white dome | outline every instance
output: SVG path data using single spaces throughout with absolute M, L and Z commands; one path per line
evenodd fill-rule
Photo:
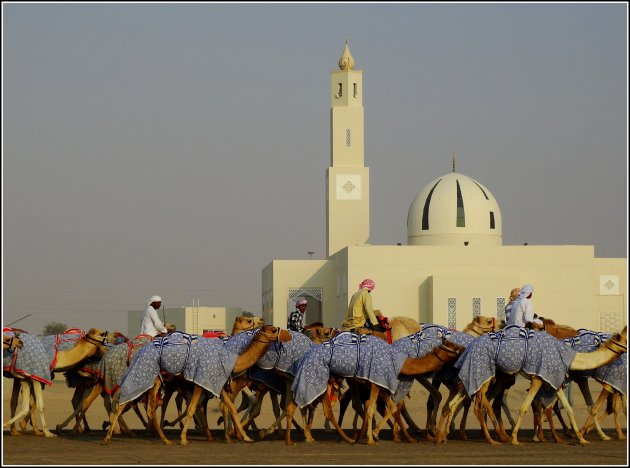
M 436 179 L 425 186 L 415 197 L 410 207 L 407 220 L 408 245 L 502 245 L 502 219 L 498 203 L 487 188 L 470 177 L 453 172 Z

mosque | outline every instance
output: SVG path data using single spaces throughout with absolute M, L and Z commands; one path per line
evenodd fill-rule
M 608 332 L 619 331 L 627 322 L 627 258 L 596 258 L 593 245 L 503 245 L 501 212 L 497 201 L 488 188 L 480 182 L 454 170 L 425 184 L 411 202 L 407 219 L 408 245 L 370 245 L 369 169 L 364 163 L 364 120 L 362 70 L 355 70 L 355 63 L 346 41 L 337 70 L 331 71 L 330 88 L 331 112 L 331 161 L 326 173 L 327 258 L 323 260 L 272 260 L 262 271 L 262 312 L 265 322 L 284 327 L 298 297 L 307 298 L 306 322 L 322 321 L 326 326 L 339 327 L 345 315 L 349 300 L 363 279 L 370 278 L 377 284 L 372 294 L 374 306 L 387 316 L 406 316 L 425 323 L 435 323 L 462 330 L 476 315 L 494 316 L 501 319 L 510 290 L 528 283 L 534 286 L 533 303 L 537 313 L 560 324 Z

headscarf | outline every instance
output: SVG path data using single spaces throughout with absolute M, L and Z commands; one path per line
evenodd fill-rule
M 369 279 L 365 279 L 360 283 L 359 288 L 360 289 L 365 288 L 371 291 L 375 288 L 375 283 L 373 280 Z
M 521 289 L 520 293 L 519 294 L 519 298 L 525 298 L 529 296 L 534 290 L 533 286 L 529 284 L 525 284 Z
M 307 305 L 308 303 L 306 299 L 304 298 L 299 298 L 296 302 L 295 307 L 296 305 L 296 308 L 300 306 L 301 305 Z
M 160 296 L 154 295 L 148 301 L 147 305 L 151 305 L 154 302 L 161 302 L 162 300 Z

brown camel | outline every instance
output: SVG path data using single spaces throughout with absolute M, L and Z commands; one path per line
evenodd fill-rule
M 625 395 L 615 388 L 608 384 L 603 384 L 603 388 L 597 401 L 593 407 L 593 411 L 589 412 L 588 418 L 580 432 L 582 435 L 586 435 L 596 424 L 595 419 L 599 419 L 600 426 L 604 418 L 610 414 L 614 415 L 616 433 L 619 440 L 625 440 L 626 438 L 621 428 L 619 418 L 621 411 L 627 418 L 627 405 L 625 401 Z M 600 417 L 596 415 L 605 401 L 607 405 Z
M 519 428 L 522 422 L 523 417 L 543 383 L 542 378 L 536 374 L 525 374 L 523 370 L 519 371 L 532 382 L 529 390 L 519 410 L 518 418 L 510 438 L 505 431 L 499 427 L 493 410 L 486 397 L 486 393 L 492 380 L 490 379 L 483 383 L 473 396 L 475 400 L 475 413 L 480 423 L 487 441 L 493 445 L 499 444 L 490 437 L 485 419 L 485 413 L 489 415 L 502 442 L 511 441 L 513 445 L 521 445 L 517 438 Z M 577 352 L 568 370 L 588 370 L 597 368 L 612 362 L 627 350 L 627 325 L 621 333 L 616 334 L 595 351 L 588 353 Z M 448 406 L 443 411 L 435 442 L 446 443 L 446 434 L 443 428 L 447 427 L 453 411 L 466 395 L 465 389 L 462 388 Z M 565 396 L 561 386 L 556 391 L 557 396 L 567 410 L 571 424 L 581 444 L 588 444 L 580 432 L 574 417 L 573 411 Z M 471 359 L 484 359 L 484 357 L 472 355 Z
M 291 335 L 288 331 L 280 329 L 271 325 L 266 325 L 253 337 L 251 342 L 239 356 L 232 370 L 232 376 L 236 377 L 245 372 L 261 358 L 272 343 L 278 341 L 285 342 L 291 340 Z M 224 421 L 228 420 L 228 412 L 239 434 L 239 438 L 247 442 L 252 442 L 243 429 L 237 416 L 235 407 L 231 396 L 233 392 L 233 381 L 231 378 L 221 391 L 221 403 L 223 411 Z M 156 408 L 159 402 L 158 395 L 162 384 L 159 375 L 154 384 L 148 391 L 147 415 L 152 422 L 157 433 L 166 445 L 174 444 L 166 438 L 156 417 Z M 181 445 L 188 445 L 186 434 L 190 420 L 195 413 L 198 402 L 204 390 L 201 386 L 195 385 L 186 413 L 180 438 Z M 129 402 L 119 404 L 109 431 L 104 440 L 106 444 L 110 444 L 113 425 Z M 226 439 L 228 443 L 232 442 L 227 433 L 227 423 L 226 426 Z M 211 440 L 209 432 L 205 435 Z
M 11 419 L 2 425 L 11 427 L 12 436 L 14 427 L 13 423 L 22 419 L 31 413 L 30 406 L 31 388 L 35 397 L 35 404 L 41 420 L 43 433 L 47 438 L 56 436 L 46 426 L 44 414 L 44 404 L 42 383 L 17 372 L 11 372 L 14 382 L 11 400 Z M 100 353 L 106 352 L 104 344 L 107 333 L 94 328 L 75 342 L 75 346 L 67 350 L 58 351 L 54 359 L 51 363 L 51 371 L 65 371 L 78 365 L 85 360 Z M 15 415 L 20 391 L 22 395 L 22 406 L 20 411 Z
M 433 440 L 437 421 L 437 413 L 442 397 L 439 388 L 442 383 L 446 385 L 450 391 L 453 387 L 454 383 L 450 382 L 443 382 L 436 378 L 430 381 L 427 377 L 419 376 L 415 379 L 430 393 L 427 402 L 426 439 Z M 389 320 L 392 330 L 392 340 L 395 341 L 401 338 L 417 332 L 421 330 L 421 324 L 412 319 L 402 316 L 397 316 Z M 474 337 L 478 337 L 485 333 L 495 331 L 499 325 L 494 317 L 480 315 L 474 317 L 472 321 L 461 331 Z M 471 401 L 472 400 L 466 399 L 463 405 L 464 413 L 462 417 L 459 430 L 462 438 L 466 438 L 465 432 L 466 422 Z M 420 428 L 414 422 L 403 403 L 401 413 L 410 426 L 417 432 L 421 432 Z
M 319 398 L 315 404 L 309 405 L 308 410 L 312 411 L 319 401 L 323 402 L 324 413 L 326 417 L 333 425 L 343 440 L 352 443 L 356 442 L 362 435 L 367 434 L 369 445 L 374 444 L 372 429 L 372 424 L 377 398 L 381 394 L 399 426 L 409 441 L 416 441 L 407 432 L 403 423 L 397 407 L 391 399 L 391 395 L 379 386 L 370 382 L 370 397 L 365 406 L 365 416 L 361 430 L 357 437 L 353 440 L 346 435 L 339 425 L 332 412 L 330 397 L 334 388 L 333 379 L 329 379 L 325 396 Z M 399 374 L 413 376 L 440 369 L 447 360 L 452 360 L 462 351 L 463 347 L 447 341 L 422 358 L 407 358 L 404 363 Z M 285 441 L 287 445 L 295 445 L 290 436 L 291 423 L 297 404 L 293 398 L 286 408 L 287 427 L 285 433 Z M 312 423 L 312 416 L 306 417 L 307 407 L 301 409 L 302 415 L 306 422 L 305 427 L 305 434 L 307 442 L 313 442 L 309 424 Z

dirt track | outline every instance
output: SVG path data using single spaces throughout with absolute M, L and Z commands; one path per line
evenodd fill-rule
M 476 465 L 480 464 L 535 465 L 626 465 L 628 460 L 627 443 L 616 439 L 611 416 L 604 423 L 605 432 L 614 440 L 602 441 L 592 432 L 587 438 L 591 445 L 581 446 L 570 440 L 562 445 L 552 443 L 550 432 L 545 431 L 548 442 L 538 443 L 532 441 L 532 417 L 530 411 L 525 417 L 523 429 L 519 433 L 520 447 L 504 444 L 493 448 L 484 440 L 475 417 L 471 413 L 468 419 L 468 440 L 451 439 L 446 445 L 436 445 L 417 435 L 420 440 L 417 444 L 393 443 L 390 430 L 381 431 L 381 441 L 373 447 L 362 444 L 352 445 L 338 441 L 337 434 L 324 431 L 321 410 L 318 410 L 314 423 L 316 444 L 306 444 L 301 434 L 294 430 L 293 438 L 298 444 L 293 447 L 285 446 L 284 441 L 277 438 L 247 444 L 240 442 L 226 444 L 215 421 L 218 415 L 216 399 L 209 402 L 210 424 L 216 440 L 208 443 L 195 429 L 189 430 L 190 446 L 166 446 L 155 436 L 146 436 L 137 418 L 131 414 L 126 419 L 138 437 L 114 436 L 109 447 L 103 443 L 104 434 L 100 429 L 105 413 L 102 403 L 98 399 L 88 413 L 88 420 L 93 432 L 72 437 L 68 426 L 57 438 L 36 437 L 30 434 L 13 437 L 5 430 L 3 434 L 3 465 L 127 465 L 131 464 L 162 465 L 420 465 Z M 66 387 L 64 381 L 58 376 L 53 385 L 45 390 L 46 422 L 51 430 L 69 415 L 71 390 Z M 426 391 L 416 384 L 407 403 L 412 414 L 419 425 L 424 426 Z M 510 392 L 508 402 L 515 417 L 527 387 L 527 381 L 520 379 Z M 578 425 L 584 422 L 586 416 L 583 399 L 575 387 L 574 399 Z M 3 420 L 8 420 L 8 401 L 11 389 L 11 381 L 3 378 Z M 259 427 L 266 427 L 272 420 L 271 406 L 267 398 L 261 417 L 257 420 Z M 343 428 L 351 431 L 353 413 L 350 408 L 344 419 Z M 180 431 L 167 430 L 167 437 L 177 443 Z M 591 386 L 595 398 L 601 389 L 596 383 Z M 174 416 L 174 404 L 167 413 L 167 420 Z

